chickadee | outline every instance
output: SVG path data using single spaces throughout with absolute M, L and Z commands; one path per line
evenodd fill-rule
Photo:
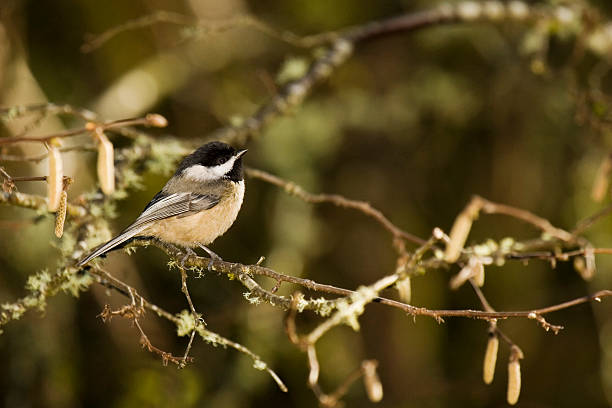
M 212 142 L 202 146 L 183 159 L 174 175 L 168 181 L 161 191 L 155 195 L 137 219 L 116 237 L 99 247 L 77 264 L 81 266 L 93 259 L 125 244 L 135 238 L 153 237 L 163 241 L 185 247 L 190 253 L 192 247 L 202 247 L 210 256 L 209 270 L 213 259 L 221 259 L 204 245 L 209 244 L 228 230 L 235 220 L 243 201 L 245 188 L 243 174 L 242 157 L 248 150 L 236 150 L 223 142 Z

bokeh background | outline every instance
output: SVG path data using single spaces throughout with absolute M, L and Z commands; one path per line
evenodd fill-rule
M 605 58 L 587 53 L 573 64 L 574 37 L 555 36 L 542 48 L 530 24 L 505 23 L 434 27 L 418 33 L 381 38 L 358 47 L 354 56 L 292 113 L 272 123 L 248 148 L 247 163 L 295 181 L 314 192 L 331 192 L 369 201 L 405 230 L 426 238 L 436 225 L 448 231 L 454 219 L 473 194 L 533 211 L 566 230 L 607 204 L 590 200 L 590 189 L 599 164 L 612 148 L 612 136 L 605 117 L 612 81 Z M 7 106 L 48 101 L 86 107 L 111 120 L 156 111 L 169 118 L 169 127 L 151 134 L 190 140 L 248 115 L 273 95 L 283 75 L 307 64 L 314 51 L 296 48 L 249 28 L 238 28 L 198 37 L 185 28 L 164 24 L 123 33 L 89 54 L 80 50 L 88 33 L 95 34 L 157 10 L 169 10 L 211 20 L 249 13 L 276 27 L 307 35 L 433 6 L 433 1 L 248 1 L 244 0 L 34 1 L 1 0 L 0 5 L 0 105 Z M 79 297 L 57 295 L 43 313 L 33 313 L 6 326 L 0 338 L 0 407 L 131 407 L 135 406 L 216 407 L 316 406 L 316 400 L 306 386 L 307 368 L 304 355 L 291 345 L 282 329 L 283 312 L 266 305 L 254 306 L 245 301 L 241 285 L 210 274 L 191 282 L 191 296 L 212 330 L 242 343 L 261 355 L 283 378 L 291 391 L 283 395 L 267 375 L 252 368 L 250 360 L 235 351 L 215 348 L 196 340 L 192 353 L 197 361 L 183 370 L 163 366 L 156 357 L 140 348 L 137 330 L 120 317 L 106 324 L 96 317 L 105 304 L 121 305 L 125 300 L 96 286 Z M 482 383 L 481 365 L 487 338 L 487 323 L 465 319 L 449 319 L 442 325 L 428 318 L 413 318 L 380 305 L 368 306 L 358 333 L 345 326 L 332 331 L 318 343 L 323 388 L 332 390 L 366 358 L 377 358 L 385 395 L 380 407 L 505 407 L 507 348 L 501 346 L 495 381 L 488 387 Z M 267 265 L 282 272 L 348 288 L 370 283 L 394 270 L 395 255 L 386 232 L 359 213 L 327 206 L 313 207 L 256 180 L 250 180 L 242 213 L 233 228 L 212 246 L 223 258 L 251 264 L 264 254 Z M 555 336 L 527 320 L 509 320 L 500 326 L 524 349 L 522 407 L 606 407 L 612 402 L 612 307 L 605 302 L 557 312 L 548 319 L 567 328 Z M 537 261 L 488 267 L 484 292 L 498 310 L 522 310 L 546 306 L 612 286 L 612 256 L 597 256 L 598 274 L 586 284 L 567 262 L 553 266 Z M 0 206 L 0 303 L 20 297 L 28 274 L 57 264 L 52 219 L 29 211 Z M 186 307 L 177 272 L 168 270 L 166 257 L 153 247 L 129 257 L 120 251 L 109 256 L 106 268 L 136 287 L 144 296 L 175 313 Z M 479 308 L 478 301 L 469 287 L 450 292 L 447 279 L 458 270 L 438 270 L 413 280 L 413 304 L 433 308 Z M 521 240 L 539 236 L 532 227 L 501 216 L 481 216 L 468 240 L 472 243 L 511 236 Z M 168 175 L 143 173 L 144 187 L 117 204 L 116 232 L 128 224 L 165 181 Z M 81 152 L 64 154 L 69 175 L 76 176 L 75 194 L 95 188 L 95 154 Z M 149 314 L 143 325 L 154 345 L 180 355 L 188 339 L 176 337 L 171 326 Z M 612 247 L 612 221 L 607 217 L 585 234 L 598 247 Z M 347 407 L 372 406 L 359 382 L 346 394 Z M 591 120 L 593 105 L 580 96 L 593 85 L 593 72 L 599 73 L 596 120 Z M 32 134 L 44 134 L 71 126 L 70 120 L 48 119 Z M 13 175 L 36 175 L 43 167 L 6 164 Z M 603 21 L 610 16 L 611 6 L 604 0 L 590 3 Z M 306 313 L 299 321 L 304 331 L 319 320 Z M 17 134 L 21 125 L 3 124 L 2 135 Z M 31 183 L 19 189 L 44 194 L 44 187 Z

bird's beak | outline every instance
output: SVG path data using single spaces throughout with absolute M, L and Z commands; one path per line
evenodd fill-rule
M 245 154 L 248 150 L 249 149 L 242 149 L 244 150 L 240 150 L 236 153 L 236 157 L 239 158 Z

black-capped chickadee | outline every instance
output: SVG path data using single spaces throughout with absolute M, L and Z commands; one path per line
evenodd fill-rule
M 211 256 L 210 268 L 213 259 L 221 259 L 206 246 L 225 233 L 235 221 L 243 200 L 245 189 L 242 164 L 242 156 L 248 150 L 236 150 L 223 142 L 211 142 L 202 146 L 183 159 L 174 175 L 168 181 L 161 191 L 155 195 L 137 219 L 115 238 L 100 246 L 77 264 L 81 266 L 93 259 L 125 244 L 132 239 L 140 237 L 151 237 L 187 248 L 191 252 L 191 247 L 201 247 Z

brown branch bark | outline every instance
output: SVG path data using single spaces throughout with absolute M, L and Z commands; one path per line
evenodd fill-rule
M 264 171 L 252 168 L 246 168 L 246 176 L 261 180 L 276 186 L 282 189 L 287 193 L 295 196 L 306 202 L 313 204 L 328 203 L 340 207 L 354 209 L 361 212 L 377 221 L 380 224 L 395 238 L 401 238 L 417 244 L 422 245 L 426 243 L 426 241 L 412 234 L 401 229 L 394 224 L 379 210 L 373 207 L 368 202 L 348 199 L 343 196 L 336 194 L 313 194 L 306 191 L 300 186 L 292 182 L 288 181 Z
M 310 290 L 343 296 L 350 296 L 355 295 L 356 291 L 318 283 L 311 280 L 289 276 L 259 265 L 248 265 L 218 260 L 212 260 L 211 268 L 216 272 L 235 277 L 256 296 L 269 303 L 287 310 L 291 309 L 291 298 L 274 294 L 264 289 L 252 279 L 251 275 L 259 275 L 300 285 Z M 394 300 L 381 297 L 376 297 L 373 301 L 381 304 L 399 309 L 413 316 L 428 316 L 438 320 L 444 317 L 464 317 L 485 320 L 515 318 L 530 318 L 530 314 L 543 315 L 593 301 L 600 301 L 604 298 L 612 296 L 612 290 L 601 290 L 592 294 L 555 305 L 527 310 L 498 312 L 466 309 L 457 310 L 433 309 L 414 306 Z M 208 258 L 191 255 L 186 256 L 181 250 L 171 245 L 159 241 L 143 240 L 133 241 L 132 245 L 139 246 L 155 245 L 176 261 L 184 259 L 184 266 L 206 269 L 210 261 Z M 317 306 L 307 302 L 305 310 L 316 310 Z

